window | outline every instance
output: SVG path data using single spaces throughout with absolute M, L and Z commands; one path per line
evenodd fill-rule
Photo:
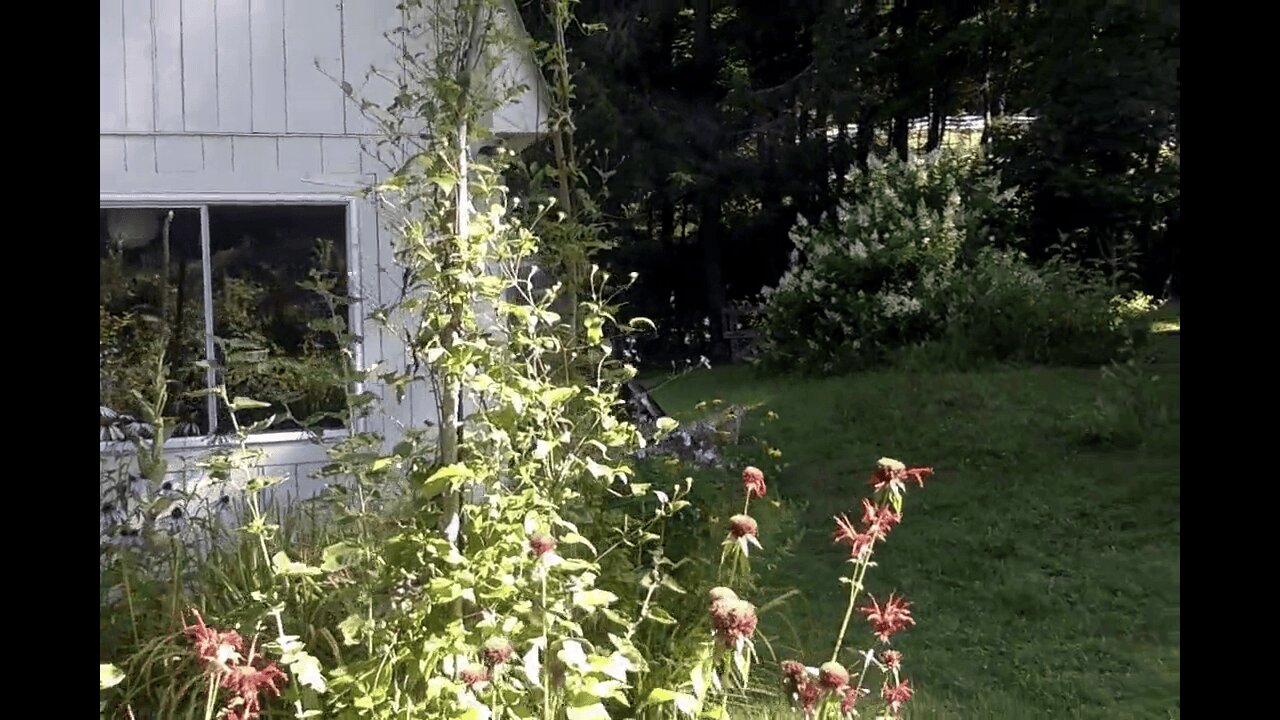
M 219 436 L 234 430 L 227 409 L 206 391 L 225 383 L 229 394 L 269 402 L 272 407 L 238 412 L 240 421 L 258 423 L 260 432 L 343 429 L 349 336 L 347 205 L 257 205 L 102 208 L 100 217 L 100 440 L 123 440 L 152 434 L 144 404 L 155 401 L 157 375 L 164 366 L 165 410 L 172 437 Z

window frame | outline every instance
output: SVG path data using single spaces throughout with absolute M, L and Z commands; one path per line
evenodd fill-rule
M 349 195 L 336 193 L 281 194 L 208 192 L 204 193 L 125 194 L 99 193 L 99 209 L 142 208 L 195 210 L 199 212 L 202 271 L 202 297 L 206 360 L 214 356 L 212 281 L 211 277 L 209 211 L 211 206 L 343 206 L 346 212 L 345 260 L 347 264 L 348 324 L 355 338 L 352 349 L 356 368 L 364 369 L 364 313 L 363 302 L 357 289 L 361 287 L 361 248 L 359 229 L 359 201 Z M 164 444 L 165 451 L 212 448 L 224 442 L 217 434 L 216 398 L 210 395 L 207 399 L 210 422 L 210 433 L 196 437 L 168 438 Z M 317 434 L 302 430 L 256 432 L 248 437 L 249 444 L 260 445 L 305 441 L 315 438 Z M 358 418 L 356 427 L 320 431 L 319 438 L 323 441 L 335 441 L 365 430 L 367 418 Z M 134 445 L 127 441 L 100 441 L 100 452 L 119 455 L 133 452 Z M 216 370 L 211 365 L 206 372 L 206 387 L 216 386 Z M 357 382 L 352 391 L 359 394 L 365 390 L 363 382 Z

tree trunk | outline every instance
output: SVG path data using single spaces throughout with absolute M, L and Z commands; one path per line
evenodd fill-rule
M 720 358 L 723 342 L 723 312 L 725 305 L 725 297 L 721 245 L 721 210 L 719 193 L 713 190 L 709 190 L 703 194 L 698 237 L 704 267 L 705 301 L 709 317 L 712 345 L 712 355 Z
M 893 119 L 891 127 L 891 145 L 895 153 L 900 160 L 906 161 L 909 156 L 909 138 L 910 118 L 904 113 Z
M 925 149 L 926 153 L 933 152 L 941 146 L 945 130 L 945 110 L 940 91 L 931 91 L 931 112 Z
M 874 115 L 870 108 L 864 108 L 858 119 L 855 140 L 855 160 L 859 169 L 865 170 L 872 152 L 874 143 L 875 126 Z

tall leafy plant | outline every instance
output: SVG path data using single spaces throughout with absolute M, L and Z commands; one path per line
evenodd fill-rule
M 539 289 L 535 280 L 539 241 L 527 223 L 512 214 L 501 172 L 510 155 L 500 149 L 486 161 L 473 151 L 488 137 L 480 121 L 517 89 L 492 82 L 499 56 L 518 51 L 505 4 L 489 0 L 462 0 L 451 6 L 404 2 L 409 21 L 400 31 L 406 48 L 429 36 L 436 56 L 427 59 L 405 52 L 406 78 L 389 106 L 364 105 L 382 129 L 386 147 L 414 146 L 412 157 L 370 191 L 394 223 L 396 257 L 405 279 L 403 298 L 374 314 L 405 339 L 413 361 L 406 372 L 387 372 L 381 379 L 402 393 L 415 383 L 429 383 L 438 398 L 439 422 L 433 433 L 411 432 L 387 455 L 370 459 L 367 447 L 340 445 L 334 462 L 355 476 L 357 489 L 402 486 L 408 491 L 385 501 L 396 510 L 373 522 L 362 501 L 350 516 L 364 531 L 325 552 L 331 571 L 353 581 L 343 589 L 351 612 L 339 625 L 347 652 L 331 675 L 329 711 L 353 717 L 605 717 L 627 703 L 628 680 L 645 662 L 627 638 L 647 611 L 628 619 L 616 593 L 598 587 L 601 553 L 591 540 L 594 512 L 609 494 L 632 496 L 647 492 L 628 483 L 631 471 L 624 458 L 643 441 L 635 427 L 618 418 L 616 378 L 635 371 L 616 367 L 604 330 L 617 324 L 607 310 L 607 274 L 586 267 L 569 323 L 552 307 L 559 288 Z M 655 515 L 634 525 L 633 538 L 679 509 L 679 488 L 661 498 Z M 565 325 L 584 328 L 572 358 L 583 375 L 564 376 Z

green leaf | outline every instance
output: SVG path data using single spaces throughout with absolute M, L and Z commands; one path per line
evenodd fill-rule
M 464 710 L 461 714 L 457 716 L 456 720 L 489 720 L 491 713 L 486 707 L 478 705 L 473 705 Z
M 572 601 L 574 606 L 591 611 L 598 607 L 609 605 L 617 601 L 618 597 L 610 591 L 598 589 L 574 592 Z
M 246 492 L 257 492 L 278 484 L 285 482 L 286 478 L 282 476 L 260 475 L 249 480 L 246 484 Z
M 367 617 L 357 614 L 352 614 L 337 625 L 342 634 L 344 645 L 351 646 L 358 644 L 368 630 L 372 629 L 372 625 Z
M 394 456 L 389 457 L 384 457 L 378 458 L 371 464 L 371 471 L 376 472 L 381 471 L 400 459 Z
M 656 622 L 666 625 L 673 625 L 677 624 L 677 620 L 673 617 L 665 610 L 657 606 L 650 606 L 648 613 L 648 617 Z
M 595 697 L 587 693 L 580 693 L 573 698 L 566 709 L 567 720 L 610 720 L 610 716 L 603 704 L 599 703 Z
M 606 658 L 598 657 L 592 657 L 589 662 L 591 670 L 605 675 L 619 682 L 625 682 L 628 672 L 634 671 L 634 665 L 626 656 L 618 651 Z
M 699 703 L 697 698 L 692 695 L 681 692 L 676 692 L 662 688 L 655 688 L 651 692 L 644 704 L 649 705 L 673 703 L 678 711 L 685 715 L 692 716 L 696 714 Z
M 432 497 L 446 489 L 449 485 L 458 480 L 474 478 L 474 474 L 466 465 L 459 463 L 442 467 L 437 470 L 423 482 L 421 491 L 427 498 Z
M 239 411 L 255 409 L 262 409 L 271 407 L 270 403 L 264 402 L 241 396 L 237 396 L 230 401 L 230 407 L 232 411 Z
M 586 466 L 589 473 L 596 479 L 605 479 L 610 478 L 613 474 L 613 469 L 605 465 L 603 465 L 590 458 L 586 460 Z
M 111 688 L 119 684 L 125 679 L 125 675 L 118 667 L 113 664 L 100 664 L 100 690 Z
M 530 684 L 536 685 L 540 683 L 542 663 L 541 662 L 541 647 L 536 644 L 522 657 L 522 669 L 526 678 Z
M 744 649 L 734 650 L 733 657 L 734 665 L 740 675 L 742 686 L 745 687 L 749 685 L 750 659 L 748 654 Z
M 298 683 L 319 693 L 324 693 L 327 687 L 320 664 L 317 658 L 302 650 L 297 650 L 282 657 L 283 661 L 287 663 Z
M 677 697 L 677 693 L 663 688 L 654 688 L 646 699 L 643 705 L 662 704 L 674 701 Z
M 704 666 L 701 663 L 693 667 L 690 674 L 691 684 L 694 694 L 698 698 L 706 697 L 707 683 L 704 670 Z
M 578 390 L 576 387 L 559 387 L 546 391 L 541 394 L 541 401 L 549 407 L 556 407 L 564 403 L 577 394 Z
M 592 683 L 586 687 L 586 692 L 595 697 L 600 699 L 611 697 L 623 687 L 622 683 L 616 680 L 604 680 Z
M 675 430 L 679 424 L 675 419 L 668 417 L 661 417 L 656 422 L 656 426 L 659 432 L 664 433 L 669 433 Z
M 348 541 L 342 541 L 328 546 L 323 550 L 321 569 L 326 572 L 335 572 L 351 566 L 360 560 L 362 549 Z
M 559 541 L 563 544 L 581 544 L 586 546 L 591 550 L 593 554 L 598 554 L 598 551 L 592 543 L 584 537 L 574 532 L 570 532 L 563 535 Z
M 431 182 L 439 187 L 443 193 L 448 194 L 453 192 L 457 182 L 454 177 L 447 175 L 442 175 L 431 178 Z
M 319 568 L 313 567 L 301 562 L 292 561 L 285 551 L 281 551 L 272 556 L 272 562 L 273 568 L 277 574 L 288 577 L 293 576 L 313 576 L 321 574 L 323 571 Z

